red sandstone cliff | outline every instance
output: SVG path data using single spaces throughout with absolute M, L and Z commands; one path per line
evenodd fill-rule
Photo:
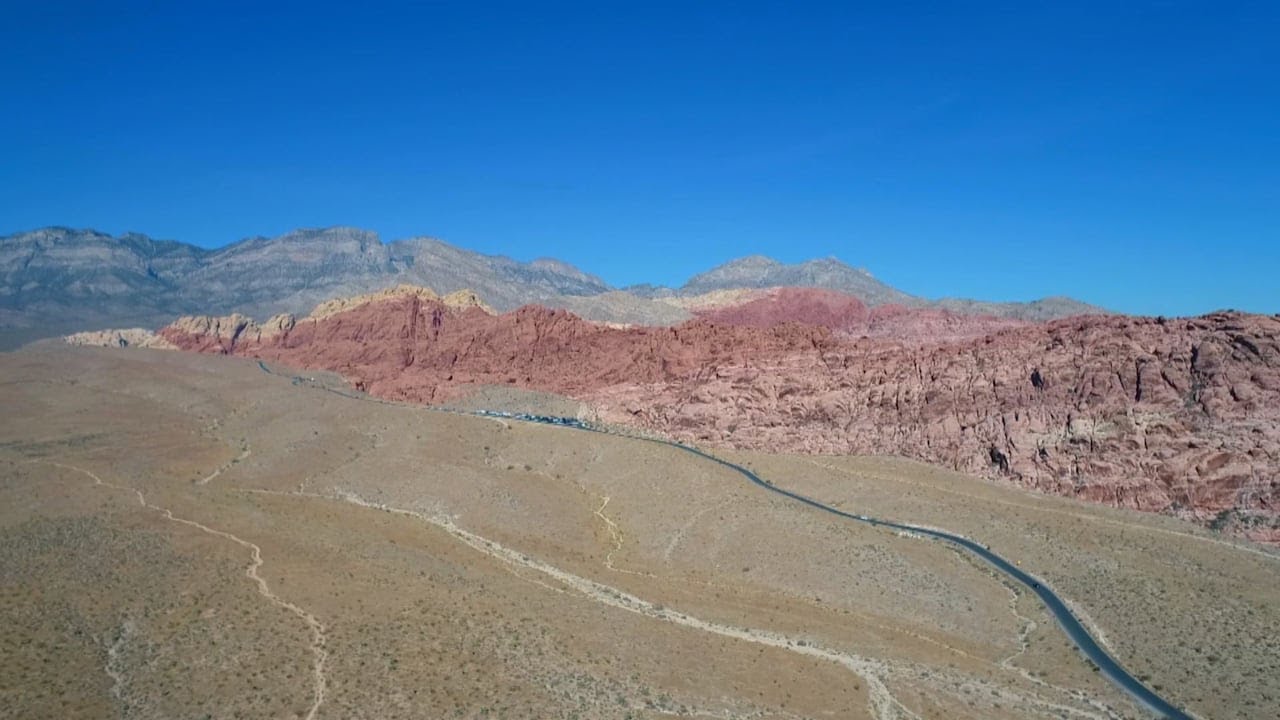
M 757 298 L 750 299 L 745 302 L 694 312 L 699 317 L 712 323 L 756 327 L 769 327 L 789 322 L 800 322 L 829 329 L 847 331 L 865 326 L 870 318 L 870 310 L 862 301 L 855 297 L 834 291 L 814 288 L 776 288 Z
M 976 337 L 912 340 L 858 336 L 800 324 L 727 325 L 703 318 L 674 328 L 613 329 L 584 321 L 570 314 L 532 306 L 495 316 L 477 307 L 454 307 L 428 296 L 406 295 L 371 301 L 319 319 L 275 320 L 266 328 L 242 325 L 241 317 L 224 322 L 185 319 L 160 331 L 167 341 L 183 348 L 275 359 L 297 366 L 336 370 L 376 396 L 432 402 L 447 399 L 459 383 L 505 383 L 571 395 L 597 405 L 607 417 L 714 444 L 779 451 L 900 454 L 1060 494 L 1146 510 L 1179 514 L 1266 541 L 1280 542 L 1280 318 L 1229 313 L 1174 320 L 1099 316 L 1012 327 Z

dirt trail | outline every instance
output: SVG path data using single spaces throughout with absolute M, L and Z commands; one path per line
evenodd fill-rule
M 204 485 L 216 478 L 229 468 L 249 457 L 251 453 L 251 449 L 246 447 L 237 457 L 225 463 L 216 469 L 209 475 L 197 481 L 195 484 L 200 485 Z
M 894 720 L 898 718 L 921 720 L 919 715 L 902 705 L 890 692 L 881 677 L 891 671 L 886 663 L 797 641 L 779 633 L 763 630 L 736 627 L 695 618 L 650 602 L 613 587 L 579 576 L 531 557 L 461 528 L 450 519 L 368 501 L 353 493 L 345 492 L 329 495 L 264 491 L 273 494 L 297 496 L 344 502 L 367 508 L 411 517 L 442 529 L 465 544 L 506 564 L 536 571 L 596 602 L 652 618 L 730 638 L 773 647 L 837 663 L 866 681 L 873 715 L 879 720 Z
M 731 638 L 783 649 L 833 662 L 846 668 L 867 682 L 872 714 L 878 720 L 922 720 L 920 716 L 897 700 L 884 682 L 885 677 L 911 672 L 882 661 L 820 647 L 772 631 L 737 627 L 695 618 L 650 602 L 619 589 L 563 570 L 459 527 L 448 517 L 438 513 L 434 515 L 369 501 L 354 493 L 335 488 L 333 494 L 248 488 L 234 488 L 239 492 L 344 502 L 365 508 L 411 517 L 442 529 L 474 549 L 502 561 L 507 572 L 526 582 L 560 594 L 575 592 L 591 600 L 649 617 Z M 1010 702 L 1023 702 L 1057 717 L 1075 717 L 1099 720 L 1119 717 L 1111 709 L 1087 697 L 1081 691 L 1060 687 L 1031 676 L 1023 669 L 980 658 L 927 637 L 903 629 L 877 625 L 883 629 L 906 634 L 977 661 L 990 663 L 1001 670 L 1024 678 L 1041 688 L 1058 692 L 1094 708 L 1093 712 L 1055 702 L 1035 692 L 999 692 L 1002 698 Z M 604 521 L 616 546 L 621 544 L 621 530 L 603 513 L 609 502 L 608 496 L 603 496 L 603 503 L 593 512 Z M 611 571 L 653 577 L 657 576 L 616 568 L 606 561 L 603 565 Z M 528 570 L 542 574 L 549 582 L 527 576 Z M 709 583 L 699 583 L 713 587 L 730 588 Z
M 769 646 L 830 661 L 845 667 L 867 683 L 872 714 L 879 720 L 900 718 L 923 720 L 894 697 L 884 682 L 884 677 L 896 673 L 890 663 L 814 645 L 810 642 L 795 640 L 777 632 L 750 628 L 742 628 L 692 617 L 650 602 L 614 587 L 585 578 L 548 564 L 459 527 L 448 517 L 436 516 L 368 501 L 355 494 L 339 492 L 336 496 L 315 496 L 415 518 L 441 528 L 469 546 L 509 565 L 535 570 L 595 601 L 645 616 L 735 639 Z M 1053 702 L 1036 694 L 1001 693 L 1008 699 L 1029 702 L 1062 716 L 1073 716 L 1098 720 L 1116 716 L 1108 709 L 1084 697 L 1082 693 L 1039 681 L 1037 686 L 1062 692 L 1094 707 L 1099 713 L 1091 712 Z M 607 497 L 597 512 L 602 512 L 608 503 Z
M 107 658 L 104 670 L 107 675 L 112 681 L 111 694 L 122 704 L 125 700 L 125 680 L 124 673 L 120 666 L 121 651 L 125 643 L 135 630 L 132 621 L 126 619 L 122 624 L 116 637 L 107 647 Z
M 311 632 L 311 649 L 313 656 L 313 702 L 305 716 L 305 720 L 313 720 L 325 699 L 327 684 L 325 669 L 327 658 L 325 627 L 315 616 L 272 592 L 267 582 L 257 573 L 263 562 L 260 547 L 233 534 L 212 528 L 195 521 L 175 516 L 169 509 L 149 503 L 142 491 L 135 488 L 107 482 L 92 471 L 72 465 L 54 462 L 38 461 L 50 465 L 84 474 L 93 480 L 95 485 L 134 493 L 141 507 L 161 513 L 167 520 L 193 527 L 205 533 L 229 540 L 249 550 L 251 554 L 251 561 L 244 574 L 255 583 L 258 593 L 273 604 L 286 610 L 303 620 Z
M 622 531 L 618 526 L 604 511 L 610 500 L 610 496 L 602 496 L 603 500 L 600 506 L 594 512 L 604 523 L 609 534 L 612 547 L 607 552 L 603 563 L 607 569 L 615 572 L 650 578 L 656 577 L 651 573 L 636 571 L 619 568 L 614 565 L 614 555 L 622 549 L 624 536 Z
M 723 507 L 728 504 L 732 498 L 726 498 L 715 503 L 708 505 L 700 510 L 696 511 L 677 532 L 672 535 L 670 540 L 665 548 L 662 556 L 664 561 L 670 561 L 671 556 L 675 549 L 683 540 L 685 536 L 702 517 L 709 512 Z
M 1019 649 L 999 661 L 999 667 L 1008 672 L 1017 674 L 1033 685 L 1072 697 L 1093 707 L 1105 717 L 1115 716 L 1107 708 L 1079 691 L 1049 683 L 1016 664 L 1015 661 L 1029 651 L 1031 646 L 1030 635 L 1040 626 L 1035 620 L 1024 615 L 1018 610 L 1018 604 L 1023 596 L 1016 587 L 1002 580 L 1011 597 L 1009 607 L 1011 613 L 1019 622 L 1020 628 L 1018 636 Z M 1098 719 L 1099 715 L 1066 706 L 1055 704 L 1041 697 L 1040 701 L 1067 714 Z

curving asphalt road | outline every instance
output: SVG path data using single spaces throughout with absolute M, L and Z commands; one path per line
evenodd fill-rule
M 758 486 L 834 515 L 875 526 L 907 531 L 947 542 L 973 553 L 1036 594 L 1055 618 L 1061 628 L 1084 655 L 1096 665 L 1101 673 L 1117 686 L 1160 717 L 1176 720 L 1190 720 L 1191 716 L 1154 692 L 1129 673 L 1099 644 L 1059 597 L 1043 582 L 971 539 L 938 530 L 848 513 L 802 495 L 775 486 L 766 482 L 749 469 L 714 456 L 695 448 L 663 440 L 651 441 L 676 447 L 736 471 Z
M 487 411 L 467 411 L 438 408 L 424 408 L 437 411 L 485 417 L 493 417 L 558 426 L 576 430 L 621 436 L 667 446 L 687 452 L 735 471 L 757 486 L 827 513 L 870 525 L 909 532 L 946 542 L 972 553 L 1037 595 L 1061 628 L 1087 659 L 1091 661 L 1105 677 L 1159 717 L 1171 720 L 1192 720 L 1192 716 L 1157 694 L 1132 675 L 1100 645 L 1057 595 L 1043 582 L 971 539 L 944 531 L 845 512 L 803 495 L 780 488 L 762 479 L 751 470 L 688 445 L 661 439 L 620 434 L 573 418 Z M 400 404 L 319 385 L 313 386 L 345 397 L 394 405 Z M 306 378 L 274 372 L 263 361 L 258 361 L 259 368 L 266 373 L 290 378 L 294 385 L 308 383 Z

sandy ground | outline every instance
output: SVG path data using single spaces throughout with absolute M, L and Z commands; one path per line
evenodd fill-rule
M 0 356 L 0 691 L 0 717 L 125 717 L 900 718 L 1143 717 L 1143 712 L 1091 671 L 1034 601 L 947 546 L 836 520 L 754 488 L 734 474 L 681 452 L 639 441 L 350 399 L 263 373 L 250 361 L 147 350 L 104 350 L 47 344 Z M 1277 700 L 1280 561 L 1255 547 L 1227 543 L 1176 521 L 1030 495 L 913 463 L 887 459 L 787 457 L 738 455 L 774 482 L 866 512 L 970 533 L 1045 578 L 1092 620 L 1121 659 L 1201 717 L 1268 717 Z

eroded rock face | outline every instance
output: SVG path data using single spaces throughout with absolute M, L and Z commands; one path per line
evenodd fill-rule
M 980 314 L 964 315 L 947 310 L 932 308 L 917 309 L 896 305 L 882 305 L 871 310 L 866 325 L 853 332 L 866 337 L 894 339 L 904 345 L 926 345 L 984 337 L 999 331 L 1032 325 L 1030 321 Z
M 140 328 L 128 328 L 81 332 L 68 335 L 63 338 L 64 342 L 78 346 L 124 348 L 130 348 L 175 349 L 174 346 L 151 330 Z
M 786 287 L 773 289 L 763 296 L 749 299 L 742 303 L 723 306 L 704 311 L 696 311 L 699 317 L 714 323 L 755 327 L 768 327 L 789 322 L 798 322 L 838 330 L 851 331 L 866 325 L 870 317 L 870 311 L 862 301 L 855 297 L 830 290 Z
M 409 295 L 366 304 L 334 315 L 297 321 L 288 331 L 271 334 L 244 318 L 184 318 L 161 330 L 159 334 L 183 349 L 277 359 L 305 367 L 337 369 L 366 390 L 388 397 L 430 401 L 449 396 L 450 385 L 461 383 L 507 384 L 574 395 L 620 384 L 672 382 L 697 375 L 706 365 L 752 365 L 755 355 L 783 355 L 804 350 L 831 338 L 827 329 L 792 325 L 765 330 L 693 322 L 674 328 L 643 328 L 619 329 L 583 320 L 565 311 L 529 306 L 495 317 L 476 307 L 453 307 L 423 296 Z
M 236 346 L 245 347 L 271 337 L 277 332 L 293 327 L 295 321 L 291 315 L 279 315 L 272 318 L 264 325 L 260 325 L 251 318 L 237 313 L 223 317 L 203 316 L 183 316 L 157 334 L 171 343 L 173 337 L 182 337 L 188 344 L 172 343 L 180 348 L 209 353 L 231 354 Z
M 757 327 L 696 320 L 677 327 L 613 329 L 532 305 L 497 317 L 474 307 L 453 307 L 419 294 L 386 299 L 266 334 L 236 320 L 171 325 L 160 334 L 181 348 L 254 356 L 343 373 L 362 389 L 383 397 L 436 402 L 446 400 L 460 383 L 504 384 L 565 394 L 593 404 L 608 418 L 711 444 L 776 451 L 904 455 L 1054 493 L 1143 510 L 1175 513 L 1268 542 L 1280 539 L 1280 318 L 1229 313 L 1169 321 L 1111 316 L 1074 318 L 1041 325 L 1022 323 L 981 336 L 906 343 L 891 337 L 856 337 L 824 327 L 788 324 Z
M 899 454 L 943 464 L 962 471 L 997 477 L 1045 491 L 1143 510 L 1172 512 L 1206 522 L 1235 523 L 1243 533 L 1265 541 L 1280 541 L 1276 520 L 1280 493 L 1280 321 L 1267 317 L 1222 314 L 1176 321 L 1097 317 L 1008 330 L 977 340 L 906 349 L 874 341 L 830 346 L 749 367 L 718 368 L 699 379 L 658 385 L 603 388 L 592 397 L 616 419 L 624 418 L 686 438 L 751 448 L 813 452 Z
M 354 309 L 365 304 L 409 296 L 415 296 L 429 300 L 438 300 L 447 306 L 460 308 L 477 307 L 491 314 L 495 312 L 480 299 L 476 293 L 468 289 L 461 289 L 442 297 L 429 288 L 408 284 L 400 284 L 390 288 L 375 292 L 352 297 L 331 299 L 320 304 L 310 313 L 309 318 L 318 320 L 336 314 Z

